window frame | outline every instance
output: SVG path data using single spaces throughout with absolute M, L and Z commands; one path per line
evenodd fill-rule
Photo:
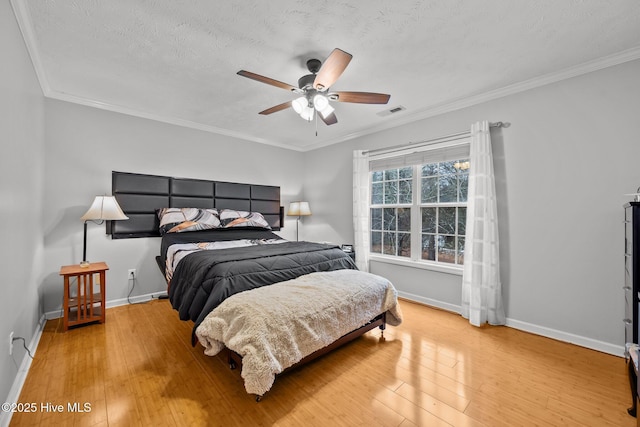
M 369 216 L 369 228 L 370 242 L 368 250 L 370 260 L 380 262 L 412 267 L 462 276 L 463 264 L 450 263 L 436 260 L 428 260 L 422 259 L 422 238 L 423 234 L 422 209 L 426 207 L 447 208 L 467 208 L 467 201 L 443 202 L 421 202 L 422 188 L 422 166 L 428 164 L 468 159 L 468 156 L 457 159 L 438 160 L 431 162 L 427 161 L 421 164 L 393 167 L 387 169 L 400 169 L 411 166 L 412 170 L 412 203 L 399 203 L 385 204 L 383 195 L 382 203 L 373 204 L 373 178 L 375 171 L 369 171 L 369 187 L 371 191 L 371 196 L 368 202 Z M 380 253 L 385 250 L 383 239 L 381 252 L 372 252 L 373 238 L 373 220 L 372 209 L 381 209 L 384 215 L 384 208 L 411 208 L 411 224 L 410 228 L 411 242 L 410 257 Z M 458 234 L 459 218 L 459 210 L 457 209 L 455 218 L 456 228 L 456 257 L 459 237 L 465 238 L 466 234 Z M 439 233 L 437 219 L 435 236 L 448 235 Z M 381 231 L 384 236 L 384 224 Z

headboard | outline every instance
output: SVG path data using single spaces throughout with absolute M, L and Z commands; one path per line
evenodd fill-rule
M 185 207 L 230 209 L 262 213 L 273 230 L 281 229 L 283 210 L 280 205 L 280 187 L 171 177 L 112 171 L 112 193 L 129 219 L 122 221 L 111 221 L 107 223 L 107 231 L 114 239 L 144 237 L 159 237 L 159 220 L 156 214 L 157 209 L 168 207 Z

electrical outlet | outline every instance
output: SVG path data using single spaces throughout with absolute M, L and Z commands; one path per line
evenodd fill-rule
M 14 332 L 12 331 L 9 336 L 9 355 L 12 355 L 13 347 L 13 342 Z
M 129 269 L 128 272 L 128 278 L 129 280 L 134 279 L 138 276 L 137 275 L 136 269 Z

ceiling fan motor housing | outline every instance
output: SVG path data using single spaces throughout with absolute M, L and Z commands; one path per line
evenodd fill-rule
M 313 74 L 317 74 L 321 67 L 321 61 L 317 59 L 309 59 L 306 64 L 309 71 Z
M 313 88 L 313 84 L 315 80 L 316 75 L 314 74 L 309 74 L 300 78 L 298 81 L 299 88 L 305 90 L 303 89 Z
M 322 63 L 319 59 L 309 59 L 306 63 L 308 69 L 311 74 L 306 75 L 302 77 L 298 80 L 298 84 L 300 89 L 307 89 L 312 88 L 316 77 L 317 72 L 320 70 Z

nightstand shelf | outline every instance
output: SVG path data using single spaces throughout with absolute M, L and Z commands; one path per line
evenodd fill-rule
M 92 263 L 87 267 L 82 267 L 78 265 L 63 266 L 60 270 L 60 275 L 64 277 L 63 321 L 65 332 L 70 327 L 93 322 L 105 323 L 105 300 L 106 272 L 109 268 L 106 263 L 102 262 Z M 75 295 L 71 296 L 75 291 Z

